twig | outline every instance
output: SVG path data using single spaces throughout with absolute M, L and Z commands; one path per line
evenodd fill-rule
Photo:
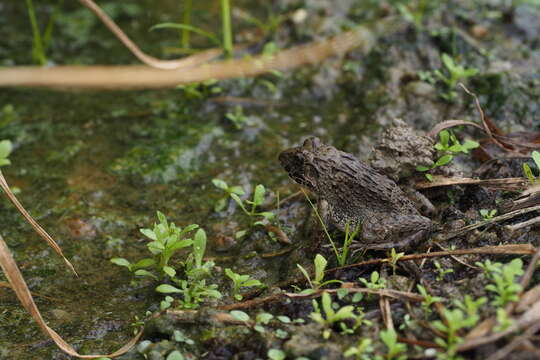
M 523 228 L 531 226 L 540 222 L 540 216 L 539 216 L 517 224 L 514 224 L 505 226 L 505 228 L 512 232 Z

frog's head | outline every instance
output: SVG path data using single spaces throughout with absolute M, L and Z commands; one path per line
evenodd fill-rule
M 292 179 L 299 184 L 305 186 L 311 190 L 316 191 L 319 178 L 319 168 L 316 163 L 317 159 L 317 155 L 322 147 L 326 146 L 316 137 L 312 137 L 305 140 L 302 146 L 296 147 L 283 151 L 279 156 L 279 160 L 282 166 Z

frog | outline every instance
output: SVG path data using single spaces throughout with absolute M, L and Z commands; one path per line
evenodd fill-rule
M 318 207 L 323 216 L 325 222 L 330 222 L 343 232 L 360 229 L 361 241 L 357 246 L 366 249 L 405 249 L 424 239 L 433 231 L 435 224 L 430 218 L 423 216 L 401 188 L 391 179 L 349 153 L 341 151 L 330 145 L 324 144 L 318 137 L 310 137 L 305 140 L 302 145 L 282 151 L 278 158 L 281 165 L 288 174 L 290 178 L 316 195 Z

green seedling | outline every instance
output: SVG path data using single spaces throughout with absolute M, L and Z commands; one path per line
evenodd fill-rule
M 327 292 L 323 292 L 321 299 L 321 305 L 314 299 L 312 303 L 314 310 L 310 315 L 310 318 L 324 327 L 323 336 L 324 339 L 328 339 L 331 334 L 331 327 L 335 324 L 349 319 L 356 320 L 358 315 L 354 313 L 355 307 L 351 305 L 348 305 L 340 308 L 338 304 L 334 305 L 330 296 Z M 337 311 L 333 309 L 335 305 L 337 307 Z
M 469 295 L 465 295 L 464 299 L 463 301 L 455 300 L 454 303 L 458 308 L 465 312 L 467 317 L 472 319 L 475 325 L 480 320 L 479 309 L 483 305 L 487 302 L 487 297 L 481 297 L 475 300 Z
M 227 201 L 231 194 L 235 194 L 238 196 L 244 196 L 245 192 L 242 187 L 238 186 L 230 186 L 224 181 L 220 179 L 212 179 L 213 185 L 227 193 L 227 195 L 219 200 L 214 207 L 214 210 L 217 212 L 224 210 L 227 205 Z
M 497 213 L 497 210 L 495 209 L 480 209 L 479 212 L 481 216 L 482 216 L 484 220 L 489 220 L 493 218 Z
M 403 360 L 407 359 L 406 355 L 404 354 L 407 350 L 407 345 L 397 342 L 397 334 L 394 329 L 389 329 L 385 330 L 381 330 L 379 335 L 381 339 L 388 349 L 385 359 L 390 360 Z
M 279 349 L 271 348 L 273 349 L 269 349 L 267 355 L 269 360 L 285 360 L 287 357 L 285 352 Z
M 369 281 L 363 278 L 359 278 L 358 280 L 362 283 L 363 283 L 365 287 L 376 290 L 383 289 L 386 287 L 386 282 L 384 278 L 380 277 L 379 273 L 377 271 L 373 271 L 370 276 L 370 280 Z
M 540 176 L 536 177 L 533 173 L 530 167 L 527 163 L 523 163 L 523 169 L 526 176 L 529 180 L 530 183 L 534 185 L 536 184 L 540 184 Z M 536 151 L 531 152 L 531 156 L 535 164 L 537 169 L 540 170 L 540 152 Z
M 194 224 L 188 225 L 183 229 L 177 226 L 173 223 L 169 223 L 164 214 L 158 211 L 157 214 L 159 221 L 152 229 L 144 228 L 139 231 L 151 241 L 147 243 L 147 248 L 154 257 L 145 258 L 135 263 L 131 263 L 127 260 L 123 258 L 114 258 L 110 261 L 117 265 L 125 267 L 136 276 L 150 277 L 156 280 L 163 280 L 166 276 L 173 278 L 176 274 L 176 270 L 169 265 L 169 261 L 173 255 L 182 249 L 191 246 L 193 243 L 192 239 L 187 237 L 190 232 L 198 228 L 198 225 Z M 153 272 L 147 269 L 155 270 Z
M 438 274 L 437 276 L 437 280 L 442 282 L 446 274 L 449 274 L 453 272 L 453 269 L 444 269 L 438 261 L 434 261 L 434 265 Z
M 434 296 L 427 292 L 427 291 L 422 285 L 418 284 L 417 288 L 419 292 L 424 298 L 422 302 L 422 307 L 424 311 L 424 318 L 425 316 L 426 320 L 431 312 L 431 307 L 434 303 L 441 302 L 445 299 L 441 297 Z
M 227 112 L 225 116 L 227 119 L 231 121 L 237 130 L 241 129 L 245 126 L 249 124 L 249 117 L 245 115 L 243 111 L 243 107 L 240 105 L 236 105 L 233 112 Z
M 179 85 L 175 88 L 182 90 L 184 95 L 188 99 L 205 99 L 213 95 L 220 94 L 222 90 L 217 84 L 217 80 L 213 79 L 209 79 L 209 80 L 182 85 Z
M 511 326 L 513 325 L 514 321 L 508 314 L 505 309 L 501 307 L 502 308 L 497 308 L 496 312 L 497 324 L 493 329 L 497 332 L 501 332 L 507 329 Z
M 492 304 L 495 306 L 500 307 L 512 302 L 516 301 L 520 298 L 518 296 L 522 289 L 516 278 L 524 274 L 523 267 L 523 263 L 521 259 L 517 258 L 506 264 L 496 263 L 492 263 L 488 260 L 483 263 L 477 262 L 476 264 L 482 268 L 487 276 L 493 283 L 486 285 L 485 289 L 496 294 Z
M 473 327 L 477 322 L 476 318 L 467 316 L 463 310 L 457 308 L 452 310 L 446 309 L 443 310 L 443 315 L 447 322 L 437 320 L 431 323 L 438 330 L 446 335 L 446 340 L 438 336 L 434 341 L 445 350 L 437 354 L 437 359 L 452 360 L 460 359 L 457 356 L 457 350 L 458 346 L 463 340 L 459 335 L 459 330 Z
M 232 292 L 235 299 L 239 301 L 243 298 L 240 292 L 240 287 L 252 287 L 256 286 L 259 287 L 264 285 L 260 281 L 256 279 L 252 279 L 249 275 L 241 275 L 234 272 L 229 268 L 225 268 L 225 274 L 231 279 L 233 283 L 233 287 Z
M 478 147 L 480 143 L 467 139 L 462 144 L 450 130 L 442 130 L 439 134 L 439 141 L 433 146 L 438 152 L 440 156 L 434 164 L 430 166 L 417 166 L 416 171 L 425 172 L 425 176 L 431 182 L 433 179 L 432 175 L 427 172 L 437 167 L 440 167 L 446 165 L 451 162 L 456 155 L 463 153 L 468 154 L 470 150 Z
M 401 0 L 395 0 L 390 2 L 400 13 L 403 18 L 407 21 L 413 24 L 418 29 L 423 29 L 423 22 L 427 14 L 434 8 L 431 3 L 427 0 L 418 0 L 414 2 Z
M 322 255 L 318 254 L 315 257 L 314 262 L 315 276 L 312 280 L 307 270 L 298 263 L 297 266 L 307 280 L 311 288 L 304 291 L 301 293 L 310 293 L 328 284 L 332 283 L 341 282 L 337 280 L 322 281 L 324 280 L 324 272 L 327 265 L 327 261 Z
M 397 253 L 395 249 L 393 247 L 391 250 L 390 259 L 386 259 L 385 262 L 388 262 L 392 268 L 394 276 L 396 274 L 397 266 L 397 262 L 398 262 L 400 258 L 401 258 L 406 255 L 405 254 L 404 252 Z
M 373 355 L 374 349 L 372 345 L 372 340 L 368 338 L 361 338 L 357 346 L 351 347 L 345 351 L 344 356 L 349 357 L 354 356 L 356 360 L 369 360 L 373 358 L 372 353 Z
M 433 74 L 447 86 L 447 92 L 441 95 L 446 100 L 452 102 L 457 98 L 457 93 L 455 90 L 458 82 L 475 75 L 478 73 L 478 69 L 474 68 L 466 68 L 460 65 L 456 64 L 454 60 L 448 54 L 444 53 L 441 57 L 441 59 L 447 71 L 446 71 L 448 75 L 442 74 L 444 73 L 436 69 Z
M 174 23 L 170 22 L 157 24 L 151 27 L 150 31 L 158 29 L 175 29 L 181 31 L 181 45 L 185 48 L 190 48 L 189 33 L 194 33 L 208 39 L 215 45 L 222 47 L 227 57 L 232 57 L 233 53 L 233 37 L 231 21 L 230 0 L 220 0 L 222 20 L 222 28 L 223 36 L 221 40 L 213 33 L 196 26 L 191 25 L 191 0 L 187 0 L 183 19 L 184 23 Z
M 328 229 L 317 208 L 314 204 L 309 198 L 307 194 L 302 190 L 303 193 L 313 210 L 318 220 L 321 225 L 326 236 L 330 243 L 335 255 L 339 265 L 343 267 L 346 263 L 347 257 L 349 250 L 350 245 L 360 230 L 360 226 L 357 226 L 351 231 L 349 222 L 346 225 L 346 231 L 345 235 L 344 244 L 340 251 L 337 246 L 329 232 Z
M 32 52 L 32 60 L 41 65 L 46 65 L 48 60 L 47 59 L 46 53 L 51 41 L 53 31 L 56 19 L 63 3 L 63 0 L 58 0 L 55 6 L 52 14 L 45 28 L 45 30 L 42 34 L 37 21 L 33 4 L 33 0 L 26 0 L 26 4 L 27 8 L 33 35 Z

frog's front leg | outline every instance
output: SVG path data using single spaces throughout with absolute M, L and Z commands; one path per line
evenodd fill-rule
M 367 249 L 388 249 L 392 248 L 401 249 L 405 248 L 424 239 L 429 234 L 433 227 L 433 223 L 430 219 L 420 215 L 387 213 L 378 213 L 366 218 L 362 224 L 362 238 L 357 247 Z

